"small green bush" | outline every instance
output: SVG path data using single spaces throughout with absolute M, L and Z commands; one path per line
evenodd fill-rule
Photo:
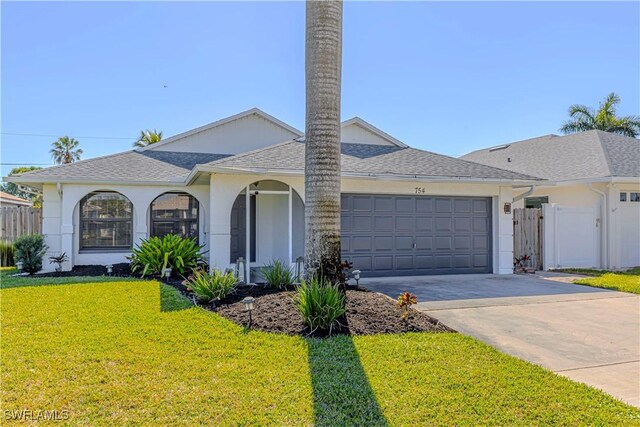
M 212 273 L 197 269 L 193 273 L 188 279 L 187 289 L 193 293 L 199 301 L 209 303 L 216 300 L 220 300 L 224 298 L 234 291 L 237 283 L 236 279 L 232 271 L 225 273 L 215 268 Z
M 180 275 L 184 275 L 198 266 L 198 263 L 203 261 L 201 250 L 203 247 L 198 245 L 195 239 L 183 238 L 177 235 L 169 234 L 162 238 L 154 237 L 144 240 L 132 250 L 132 255 L 128 258 L 131 262 L 131 272 L 141 271 L 143 277 L 148 274 L 153 275 L 162 275 L 164 268 L 170 267 L 173 272 Z
M 12 242 L 4 241 L 0 241 L 0 265 L 5 267 L 10 266 L 15 266 L 14 255 L 14 247 Z
M 313 278 L 306 282 L 304 280 L 298 288 L 294 301 L 297 309 L 303 317 L 304 322 L 309 328 L 312 333 L 318 330 L 326 330 L 330 335 L 334 327 L 340 326 L 339 319 L 345 314 L 345 296 L 338 286 Z
M 37 272 L 42 269 L 43 260 L 47 247 L 44 241 L 44 236 L 40 235 L 26 235 L 18 238 L 14 243 L 14 258 L 16 262 L 22 261 L 23 265 L 23 271 L 32 274 Z
M 293 285 L 295 277 L 295 273 L 293 269 L 285 265 L 285 263 L 279 260 L 275 260 L 261 269 L 263 275 L 268 285 L 274 287 L 281 289 Z

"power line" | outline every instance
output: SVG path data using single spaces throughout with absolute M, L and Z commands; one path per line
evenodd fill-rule
M 0 163 L 0 166 L 22 166 L 26 165 L 33 166 L 51 166 L 54 164 L 50 163 Z
M 1 135 L 14 136 L 19 136 L 38 137 L 59 138 L 61 135 L 45 134 L 41 134 L 19 133 L 12 133 L 2 132 Z M 82 139 L 105 139 L 109 140 L 112 139 L 131 140 L 129 141 L 135 140 L 135 137 L 120 137 L 98 136 L 74 136 L 75 138 Z

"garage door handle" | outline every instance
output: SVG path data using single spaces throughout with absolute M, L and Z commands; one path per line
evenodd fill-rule
M 417 244 L 414 240 L 413 245 L 413 249 L 416 249 L 417 248 Z

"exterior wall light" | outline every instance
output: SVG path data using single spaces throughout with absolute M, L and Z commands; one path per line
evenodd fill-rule
M 242 301 L 243 302 L 245 306 L 245 310 L 248 311 L 249 317 L 249 322 L 248 327 L 250 328 L 252 324 L 252 310 L 254 309 L 254 305 L 253 305 L 255 300 L 253 297 L 247 296 L 249 297 L 245 297 Z
M 108 275 L 111 276 L 113 272 L 113 265 L 109 264 L 110 265 L 106 265 L 106 270 Z

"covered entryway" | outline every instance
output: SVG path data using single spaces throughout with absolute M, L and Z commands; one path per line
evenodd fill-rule
M 241 277 L 250 277 L 252 281 L 256 279 L 256 275 L 251 275 L 250 271 L 257 272 L 262 267 L 275 260 L 279 260 L 289 265 L 293 266 L 297 258 L 303 255 L 304 246 L 304 205 L 301 198 L 293 188 L 279 181 L 271 180 L 262 180 L 247 186 L 237 197 L 231 210 L 230 231 L 230 261 L 235 264 L 241 257 L 245 262 L 245 271 L 241 273 Z
M 343 194 L 342 199 L 341 237 L 343 258 L 352 262 L 366 276 L 379 276 L 478 273 L 492 273 L 491 198 L 477 197 L 405 196 L 365 194 Z

